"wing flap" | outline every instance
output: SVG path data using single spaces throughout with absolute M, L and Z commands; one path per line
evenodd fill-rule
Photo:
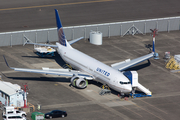
M 44 74 L 48 74 L 62 76 L 66 76 L 70 77 L 73 76 L 73 73 L 69 72 L 64 72 L 66 71 L 62 72 L 63 71 L 60 72 L 56 71 L 42 70 L 36 69 L 32 69 L 18 68 L 11 68 L 14 69 L 16 71 L 24 72 L 37 73 Z
M 34 43 L 28 38 L 24 35 L 24 37 L 26 40 L 26 41 L 23 45 L 23 46 L 27 44 L 31 44 L 35 45 L 44 46 L 56 48 L 59 47 L 57 45 L 45 44 L 38 43 Z M 69 41 L 68 42 L 70 45 L 84 38 L 85 37 L 82 37 Z
M 141 57 L 131 60 L 129 59 L 125 61 L 117 63 L 111 65 L 111 67 L 117 70 L 122 71 L 127 69 L 139 63 L 149 59 L 153 57 L 154 55 L 154 53 L 150 53 L 150 54 L 145 55 Z
M 42 70 L 38 69 L 33 69 L 19 68 L 12 68 L 12 67 L 10 68 L 16 70 L 14 71 L 27 72 L 34 73 L 45 74 L 47 75 L 48 74 L 61 76 L 72 77 L 74 75 L 85 78 L 85 79 L 92 80 L 93 78 L 93 76 L 89 75 L 89 74 L 74 70 L 64 69 L 46 69 L 48 68 L 44 69 L 44 67 Z

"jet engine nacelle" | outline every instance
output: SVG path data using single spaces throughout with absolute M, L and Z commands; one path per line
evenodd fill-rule
M 80 88 L 83 89 L 81 88 L 86 88 L 88 84 L 88 81 L 83 78 L 80 78 L 76 76 L 75 76 L 71 78 L 71 84 L 75 87 Z

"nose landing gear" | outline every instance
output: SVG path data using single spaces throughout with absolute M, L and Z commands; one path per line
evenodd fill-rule
M 124 100 L 122 99 L 127 100 L 128 100 L 129 96 L 129 94 L 126 94 L 122 92 L 121 91 L 119 95 L 118 93 L 118 98 L 119 96 L 120 100 Z

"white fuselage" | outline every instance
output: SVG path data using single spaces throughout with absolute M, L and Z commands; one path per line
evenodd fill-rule
M 129 79 L 125 77 L 122 73 L 99 61 L 77 50 L 73 48 L 65 47 L 61 45 L 58 43 L 56 43 L 58 47 L 58 49 L 57 50 L 60 55 L 64 61 L 71 65 L 74 68 L 83 72 L 85 72 L 93 76 L 95 80 L 104 84 L 106 84 L 111 88 L 119 92 L 126 93 L 127 93 L 131 92 L 132 88 Z

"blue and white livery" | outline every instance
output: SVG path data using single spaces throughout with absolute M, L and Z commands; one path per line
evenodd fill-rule
M 30 43 L 28 44 L 33 44 L 47 46 L 56 47 L 57 49 L 58 54 L 61 56 L 64 61 L 68 63 L 71 67 L 75 69 L 76 70 L 62 69 L 54 69 L 44 68 L 41 70 L 34 69 L 16 68 L 10 67 L 10 68 L 15 70 L 16 71 L 29 72 L 45 74 L 50 74 L 62 76 L 70 76 L 71 78 L 71 84 L 76 87 L 79 88 L 83 88 L 87 87 L 88 83 L 88 80 L 94 80 L 100 82 L 109 86 L 110 88 L 122 93 L 128 93 L 132 91 L 132 89 L 131 84 L 129 80 L 121 71 L 125 70 L 141 62 L 149 59 L 153 56 L 154 52 L 151 53 L 141 57 L 135 59 L 122 62 L 113 64 L 114 65 L 109 66 L 85 54 L 71 47 L 71 44 L 83 38 L 82 37 L 68 42 L 67 42 L 63 29 L 58 12 L 55 8 L 56 21 L 57 25 L 57 30 L 58 34 L 59 42 L 56 43 L 56 45 L 51 45 L 34 43 Z M 6 60 L 5 60 L 7 65 L 8 65 Z

